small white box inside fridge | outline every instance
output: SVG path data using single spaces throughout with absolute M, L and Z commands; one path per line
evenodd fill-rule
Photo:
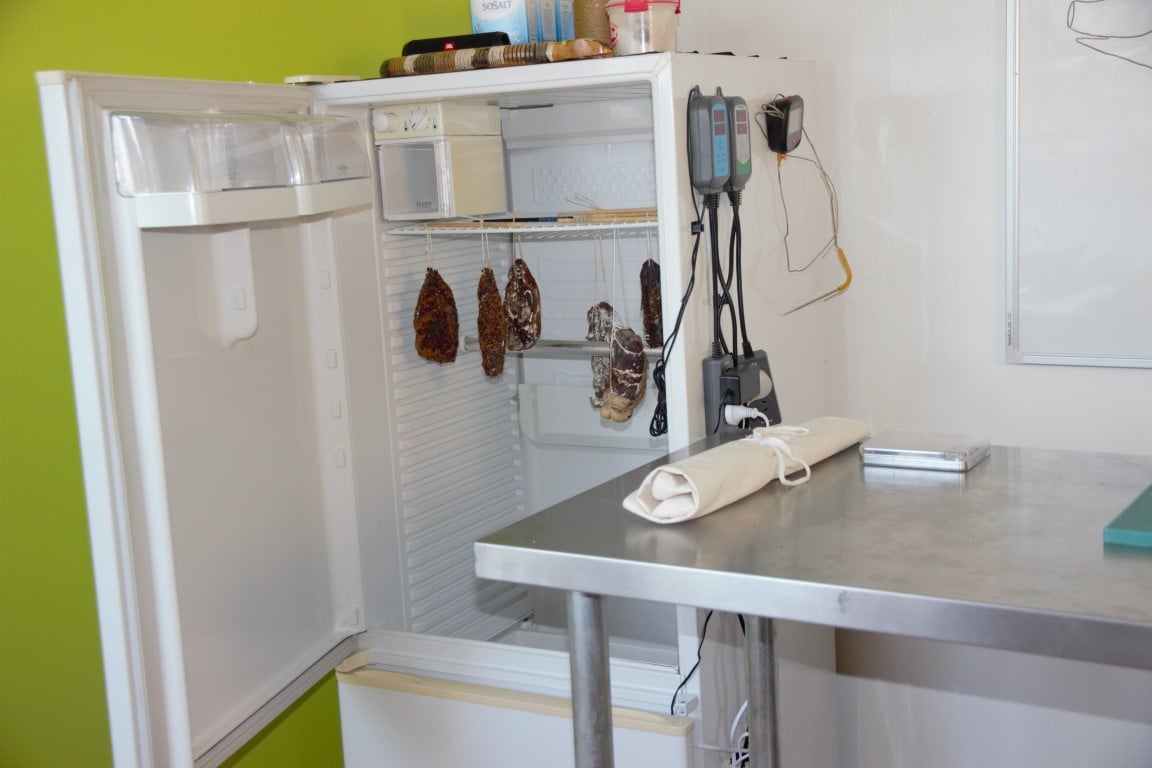
M 379 143 L 378 151 L 384 218 L 388 220 L 420 220 L 444 218 L 477 217 L 505 212 L 507 208 L 503 143 L 499 136 L 443 136 L 427 138 L 385 140 Z

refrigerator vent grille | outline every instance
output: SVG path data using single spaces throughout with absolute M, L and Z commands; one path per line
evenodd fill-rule
M 528 590 L 518 585 L 476 579 L 472 542 L 521 518 L 524 511 L 517 417 L 515 359 L 508 357 L 504 376 L 490 380 L 484 375 L 478 353 L 459 353 L 456 362 L 442 365 L 419 358 L 415 350 L 412 318 L 428 266 L 434 267 L 453 290 L 462 334 L 475 335 L 477 307 L 476 292 L 482 261 L 480 239 L 429 242 L 420 238 L 388 237 L 382 268 L 389 377 L 388 396 L 396 461 L 396 495 L 407 630 L 420 633 L 485 640 L 518 623 L 529 614 Z M 490 259 L 500 285 L 508 267 L 507 245 L 493 243 Z

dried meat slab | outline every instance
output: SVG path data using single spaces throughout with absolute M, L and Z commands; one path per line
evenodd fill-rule
M 587 311 L 588 331 L 586 337 L 587 341 L 608 342 L 612 333 L 614 308 L 608 302 L 600 302 L 592 307 Z M 591 406 L 597 409 L 602 407 L 604 394 L 608 387 L 610 380 L 610 356 L 597 354 L 590 357 L 593 381 L 593 394 L 589 399 Z
M 628 421 L 644 396 L 646 389 L 648 366 L 643 339 L 630 328 L 620 327 L 613 332 L 611 347 L 611 367 L 609 389 L 605 394 L 600 413 L 602 418 L 621 423 Z
M 422 358 L 441 363 L 455 362 L 459 336 L 459 325 L 458 314 L 452 290 L 436 270 L 429 266 L 418 297 L 413 323 L 415 331 L 415 348 Z
M 504 308 L 508 323 L 507 342 L 507 349 L 515 351 L 531 349 L 540 338 L 541 322 L 540 290 L 527 264 L 517 257 L 509 268 L 507 285 L 505 289 Z
M 502 299 L 492 269 L 485 267 L 482 271 L 477 291 L 478 307 L 477 323 L 479 344 L 484 372 L 489 377 L 497 377 L 502 374 L 504 367 L 508 329 L 507 318 L 504 312 Z

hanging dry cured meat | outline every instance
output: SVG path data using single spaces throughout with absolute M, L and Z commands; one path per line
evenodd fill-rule
M 643 264 L 640 272 L 641 292 L 641 301 L 645 342 L 649 348 L 657 348 L 663 345 L 660 267 L 658 263 L 649 258 Z
M 418 354 L 425 359 L 441 363 L 455 362 L 459 333 L 458 313 L 451 289 L 438 272 L 429 266 L 419 294 L 414 316 L 415 344 Z
M 644 348 L 643 339 L 630 328 L 620 327 L 613 332 L 611 346 L 611 364 L 609 390 L 605 393 L 600 413 L 601 417 L 616 422 L 627 422 L 642 399 L 646 389 L 648 363 Z
M 499 377 L 503 372 L 508 334 L 508 323 L 492 268 L 484 267 L 482 271 L 477 291 L 478 309 L 477 321 L 479 345 L 485 374 L 490 377 Z
M 509 269 L 507 284 L 505 290 L 504 309 L 508 324 L 507 339 L 507 349 L 515 351 L 530 349 L 538 342 L 541 333 L 540 292 L 534 277 L 523 259 L 516 258 Z
M 612 334 L 613 312 L 612 306 L 608 302 L 601 302 L 591 307 L 587 313 L 588 326 L 587 341 L 608 342 Z M 593 395 L 589 398 L 591 406 L 598 409 L 603 405 L 603 398 L 610 381 L 610 356 L 598 354 L 590 357 L 593 380 Z

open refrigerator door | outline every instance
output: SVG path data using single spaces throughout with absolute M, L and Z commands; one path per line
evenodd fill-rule
M 118 766 L 217 764 L 349 653 L 365 621 L 356 537 L 346 419 L 335 418 L 346 398 L 334 247 L 349 218 L 371 220 L 372 195 L 363 132 L 353 118 L 313 118 L 309 92 L 295 88 L 42 73 L 40 79 L 61 259 L 95 568 L 114 756 Z

